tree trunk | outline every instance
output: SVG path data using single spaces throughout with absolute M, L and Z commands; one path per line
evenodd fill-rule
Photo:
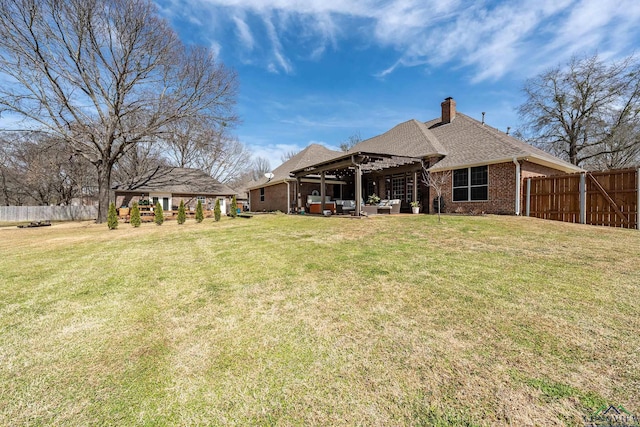
M 98 214 L 96 220 L 97 223 L 102 223 L 106 222 L 111 195 L 111 176 L 112 168 L 109 162 L 105 161 L 101 161 L 95 165 L 97 169 L 98 183 Z
M 572 140 L 571 140 L 569 144 L 569 159 L 571 164 L 578 166 L 578 151 L 577 142 Z

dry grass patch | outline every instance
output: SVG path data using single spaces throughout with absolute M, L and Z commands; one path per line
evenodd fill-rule
M 604 403 L 618 404 L 639 414 L 640 363 L 638 359 L 640 319 L 635 302 L 640 298 L 640 237 L 636 231 L 581 226 L 510 217 L 445 217 L 441 225 L 431 216 L 379 217 L 361 221 L 277 215 L 232 220 L 142 225 L 138 230 L 124 225 L 114 232 L 93 224 L 61 225 L 31 230 L 1 229 L 0 237 L 0 425 L 14 425 L 580 425 L 580 418 Z

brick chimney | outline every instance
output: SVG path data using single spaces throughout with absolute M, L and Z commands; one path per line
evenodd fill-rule
M 443 123 L 449 123 L 453 121 L 455 117 L 456 113 L 456 103 L 452 97 L 447 97 L 441 104 L 442 112 L 441 119 Z

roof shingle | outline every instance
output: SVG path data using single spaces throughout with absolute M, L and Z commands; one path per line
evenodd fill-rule
M 443 124 L 439 118 L 425 123 L 430 131 L 447 150 L 447 155 L 431 167 L 437 170 L 443 170 L 508 160 L 515 158 L 529 157 L 552 164 L 565 171 L 580 171 L 581 169 L 524 142 L 461 113 L 457 113 L 455 118 L 452 122 Z
M 201 170 L 196 169 L 172 167 L 159 167 L 135 179 L 129 184 L 117 185 L 112 188 L 118 191 L 135 191 L 144 193 L 155 192 L 165 192 L 175 194 L 191 194 L 231 196 L 237 193 L 226 185 L 219 182 Z
M 342 152 L 331 150 L 319 144 L 310 144 L 310 145 L 273 170 L 274 177 L 268 181 L 275 182 L 280 182 L 284 180 L 293 180 L 290 175 L 291 171 L 305 168 L 312 165 L 346 154 Z M 254 187 L 266 184 L 268 180 L 264 178 L 255 183 Z
M 447 155 L 447 150 L 425 124 L 414 119 L 399 124 L 390 130 L 382 134 L 363 141 L 355 145 L 349 152 L 352 153 L 362 152 L 386 154 L 394 156 L 418 158 L 424 158 L 439 155 Z

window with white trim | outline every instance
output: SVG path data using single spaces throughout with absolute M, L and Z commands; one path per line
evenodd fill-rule
M 488 200 L 488 166 L 482 166 L 453 170 L 453 202 L 470 201 L 484 201 Z

